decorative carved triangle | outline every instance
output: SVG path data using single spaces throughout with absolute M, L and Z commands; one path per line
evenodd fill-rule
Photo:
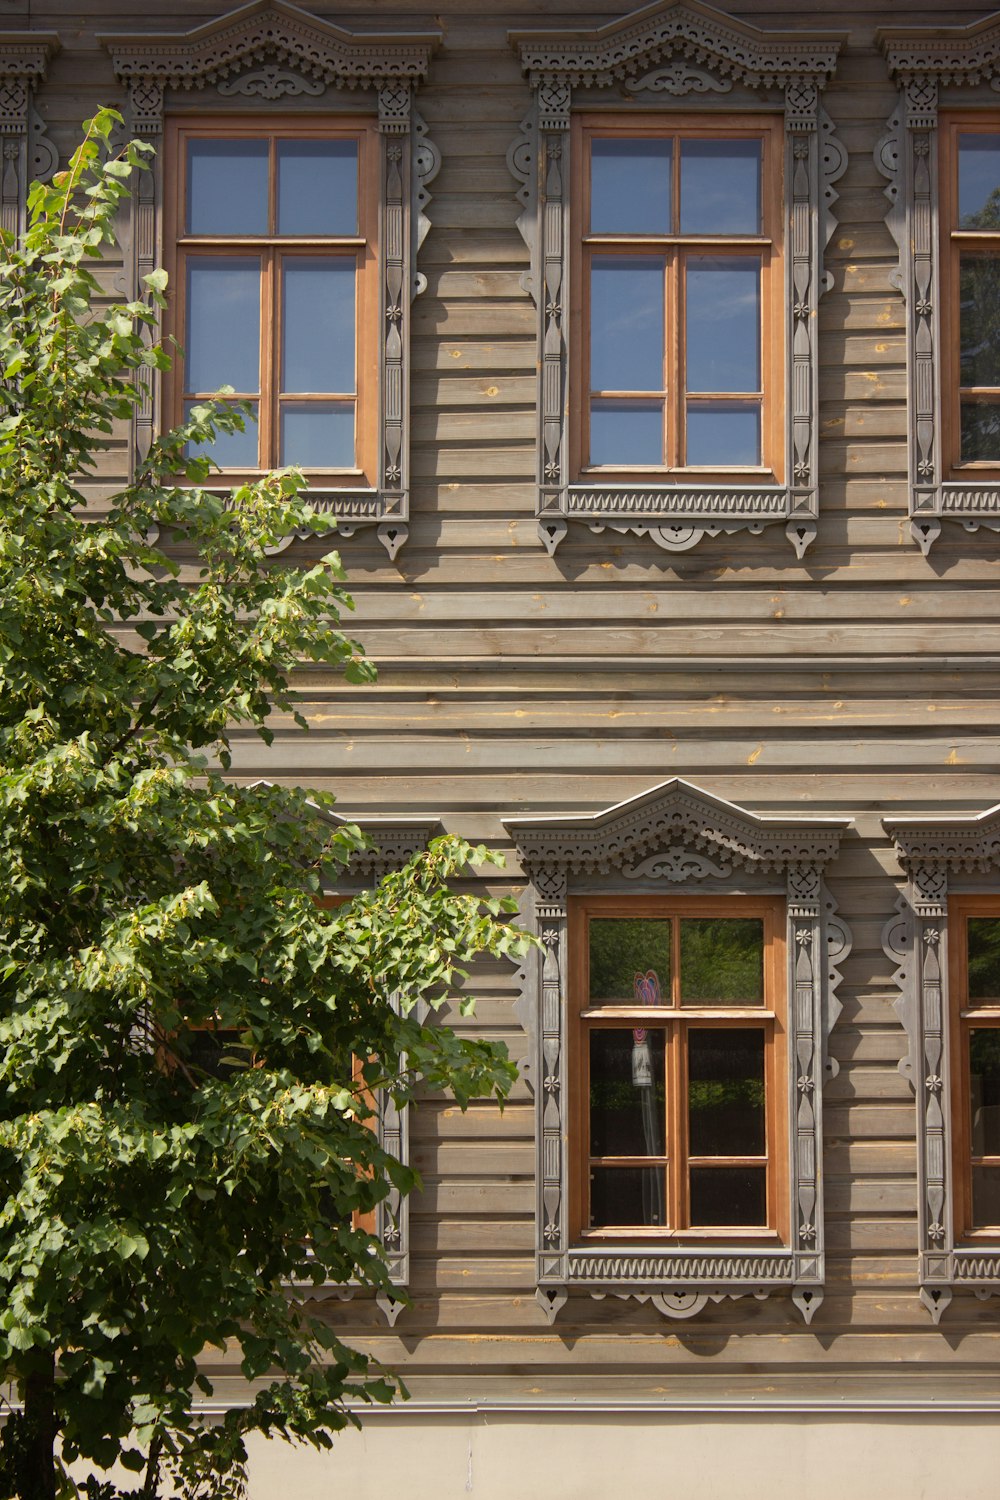
M 689 62 L 703 63 L 718 74 L 756 88 L 772 86 L 796 78 L 810 78 L 822 86 L 831 76 L 843 37 L 842 33 L 764 30 L 731 17 L 698 0 L 659 0 L 653 4 L 605 26 L 589 30 L 522 31 L 509 33 L 509 40 L 519 48 L 522 63 L 534 83 L 557 76 L 569 86 L 605 86 L 634 79 L 636 74 L 679 53 Z
M 403 83 L 417 83 L 425 76 L 431 53 L 440 39 L 440 32 L 369 33 L 353 32 L 310 14 L 285 0 L 252 0 L 249 4 L 187 32 L 111 34 L 98 38 L 111 53 L 118 78 L 127 83 L 145 80 L 164 86 L 188 88 L 214 84 L 253 64 L 270 61 L 290 65 L 307 77 L 338 86 L 367 87 L 393 80 Z
M 526 869 L 606 874 L 616 871 L 630 877 L 698 878 L 710 874 L 723 876 L 739 865 L 762 873 L 785 870 L 797 864 L 824 865 L 835 857 L 842 832 L 850 826 L 849 820 L 764 818 L 715 796 L 676 777 L 636 797 L 593 815 L 505 820 Z M 717 868 L 694 868 L 714 863 Z

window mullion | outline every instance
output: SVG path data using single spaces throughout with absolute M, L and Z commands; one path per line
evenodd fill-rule
M 259 463 L 262 468 L 275 468 L 278 463 L 276 434 L 278 430 L 277 391 L 280 384 L 280 364 L 282 345 L 281 313 L 280 300 L 276 283 L 280 259 L 278 250 L 272 246 L 262 248 L 262 305 L 260 425 L 260 448 Z

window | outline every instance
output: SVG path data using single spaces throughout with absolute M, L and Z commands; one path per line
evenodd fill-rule
M 912 537 L 926 555 L 941 535 L 944 522 L 958 522 L 969 532 L 1000 529 L 1000 362 L 997 358 L 997 296 L 1000 285 L 1000 121 L 996 91 L 1000 27 L 994 18 L 968 25 L 880 30 L 878 37 L 899 90 L 898 103 L 876 152 L 876 164 L 889 182 L 887 223 L 899 250 L 898 284 L 905 300 L 907 353 L 909 511 Z
M 783 361 L 781 194 L 782 122 L 749 128 L 683 117 L 667 122 L 648 115 L 612 125 L 602 116 L 580 115 L 574 120 L 574 159 L 582 164 L 573 200 L 578 206 L 574 281 L 581 287 L 583 315 L 575 384 L 582 398 L 574 402 L 576 471 L 582 476 L 697 470 L 701 479 L 754 471 L 780 482 L 784 466 L 781 380 Z
M 838 56 L 839 38 L 803 31 L 766 30 L 714 10 L 661 0 L 596 29 L 510 32 L 535 93 L 534 109 L 507 158 L 521 185 L 519 227 L 532 255 L 527 285 L 536 299 L 539 415 L 536 517 L 542 542 L 553 554 L 574 525 L 642 536 L 669 553 L 684 551 L 706 538 L 780 523 L 799 558 L 816 535 L 818 511 L 818 305 L 826 286 L 821 257 L 834 228 L 835 188 L 847 160 L 820 101 Z
M 288 0 L 270 0 L 267 5 L 244 5 L 183 32 L 103 36 L 116 76 L 128 91 L 126 130 L 148 140 L 166 133 L 168 150 L 157 153 L 121 217 L 126 294 L 141 296 L 144 276 L 163 263 L 173 270 L 172 330 L 186 349 L 184 366 L 172 383 L 149 371 L 131 422 L 130 470 L 140 470 L 156 432 L 224 380 L 253 405 L 258 419 L 246 433 L 216 444 L 224 487 L 278 463 L 295 462 L 308 472 L 313 506 L 336 519 L 341 539 L 368 525 L 393 559 L 408 537 L 410 503 L 410 302 L 424 287 L 416 256 L 428 228 L 429 185 L 441 160 L 413 103 L 441 34 L 436 28 L 358 32 L 305 12 Z
M 952 1058 L 956 1095 L 954 1146 L 956 1238 L 1000 1240 L 1000 899 L 989 897 L 953 897 L 949 905 Z
M 551 1321 L 574 1292 L 649 1300 L 667 1317 L 692 1317 L 711 1299 L 786 1292 L 809 1321 L 823 1295 L 824 1233 L 821 1177 L 823 1082 L 837 1072 L 825 1045 L 837 1012 L 838 963 L 851 944 L 821 877 L 848 825 L 840 820 L 763 818 L 676 779 L 594 815 L 527 818 L 506 821 L 529 886 L 534 923 L 543 948 L 536 970 L 527 966 L 525 999 L 519 1009 L 530 1038 L 521 1071 L 536 1097 L 536 1297 Z
M 372 128 L 333 128 L 303 122 L 260 120 L 174 123 L 168 135 L 167 179 L 176 187 L 172 203 L 174 320 L 183 355 L 176 360 L 173 420 L 179 419 L 225 383 L 252 409 L 244 432 L 222 435 L 208 451 L 228 475 L 244 475 L 294 463 L 311 474 L 373 484 L 377 398 L 375 334 L 376 312 Z
M 908 1053 L 899 1066 L 914 1090 L 917 1117 L 920 1296 L 936 1323 L 960 1287 L 984 1296 L 1000 1294 L 1000 895 L 1000 805 L 975 816 L 883 821 L 907 878 L 895 916 L 883 933 L 883 949 L 894 964 L 900 995 L 897 1006 L 907 1032 Z
M 942 229 L 944 238 L 942 259 L 946 286 L 942 317 L 943 349 L 947 351 L 947 431 L 948 468 L 952 477 L 1000 479 L 1000 119 L 989 125 L 974 119 L 942 121 L 941 138 Z
M 720 902 L 694 897 L 674 902 L 648 896 L 627 898 L 582 897 L 570 903 L 570 950 L 581 955 L 573 973 L 573 1092 L 580 1105 L 572 1149 L 577 1165 L 570 1211 L 574 1233 L 584 1240 L 644 1237 L 752 1239 L 786 1237 L 784 1137 L 776 1117 L 777 1082 L 784 1067 L 784 930 L 782 901 L 755 902 L 735 897 Z

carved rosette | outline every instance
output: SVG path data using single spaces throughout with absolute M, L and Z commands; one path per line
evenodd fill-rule
M 368 490 L 322 489 L 311 496 L 318 509 L 337 517 L 340 536 L 351 537 L 359 526 L 376 525 L 376 535 L 392 560 L 407 539 L 409 514 L 409 362 L 410 302 L 425 286 L 415 269 L 418 249 L 428 230 L 429 187 L 441 159 L 412 105 L 413 91 L 424 77 L 440 33 L 410 31 L 400 35 L 353 32 L 314 17 L 282 0 L 261 0 L 187 33 L 103 37 L 118 77 L 128 90 L 130 126 L 134 133 L 148 138 L 162 133 L 164 112 L 178 91 L 196 88 L 223 99 L 298 100 L 311 109 L 332 90 L 358 92 L 360 109 L 377 112 L 380 142 L 380 236 L 379 463 L 377 488 Z M 162 254 L 162 169 L 158 155 L 151 173 L 144 174 L 119 235 L 127 264 L 126 295 L 138 296 L 143 277 Z M 158 373 L 149 371 L 133 425 L 133 468 L 140 469 L 159 421 Z
M 899 249 L 898 271 L 892 279 L 905 298 L 907 310 L 907 373 L 909 420 L 909 505 L 911 534 L 925 556 L 941 533 L 943 520 L 956 520 L 968 530 L 1000 529 L 1000 484 L 955 482 L 944 478 L 941 439 L 941 340 L 938 153 L 937 132 L 939 104 L 996 108 L 992 92 L 1000 83 L 1000 26 L 994 16 L 965 27 L 885 29 L 877 34 L 899 92 L 899 103 L 875 152 L 876 165 L 889 182 L 887 223 Z
M 947 924 L 949 881 L 953 875 L 989 874 L 993 890 L 1000 865 L 1000 806 L 973 818 L 925 818 L 908 822 L 888 818 L 883 822 L 908 879 L 893 916 L 882 931 L 883 950 L 895 965 L 893 977 L 900 991 L 895 1005 L 907 1035 L 908 1053 L 898 1066 L 914 1090 L 918 1123 L 919 1226 L 920 1297 L 936 1324 L 952 1298 L 952 1286 L 965 1284 L 985 1295 L 1000 1289 L 1000 1245 L 994 1253 L 955 1246 L 951 1173 L 952 1063 L 949 1053 L 947 966 Z
M 520 1013 L 535 1050 L 530 1082 L 535 1092 L 537 1201 L 536 1262 L 540 1306 L 551 1321 L 573 1288 L 647 1298 L 667 1316 L 688 1316 L 724 1295 L 763 1294 L 779 1288 L 788 1292 L 808 1322 L 821 1302 L 824 1273 L 821 1159 L 823 1082 L 837 1070 L 826 1058 L 827 1037 L 840 1009 L 834 993 L 851 939 L 821 878 L 849 824 L 841 820 L 817 820 L 799 824 L 756 816 L 676 779 L 594 816 L 506 821 L 534 896 L 533 922 L 543 945 L 537 981 L 529 987 Z M 655 891 L 660 889 L 731 890 L 738 870 L 744 892 L 760 877 L 769 890 L 780 876 L 786 889 L 789 966 L 789 1117 L 793 1123 L 790 1169 L 791 1244 L 779 1250 L 662 1249 L 643 1245 L 605 1251 L 569 1244 L 565 1216 L 569 1098 L 566 1062 L 566 916 L 568 896 L 576 889 L 595 889 L 593 876 L 602 876 L 602 889 Z
M 829 36 L 766 31 L 735 20 L 694 0 L 666 0 L 594 31 L 510 33 L 535 94 L 534 110 L 508 155 L 523 210 L 517 223 L 531 254 L 531 271 L 522 283 L 537 303 L 539 379 L 537 518 L 541 542 L 552 555 L 578 520 L 597 533 L 606 528 L 645 537 L 667 554 L 689 550 L 705 538 L 782 523 L 799 559 L 815 537 L 818 508 L 816 449 L 818 422 L 817 304 L 826 287 L 821 258 L 833 226 L 834 183 L 846 166 L 846 157 L 820 104 L 820 95 L 834 68 L 839 42 Z M 571 109 L 583 91 L 610 90 L 624 108 L 663 109 L 694 96 L 730 93 L 736 86 L 782 99 L 788 141 L 786 167 L 790 263 L 786 369 L 788 426 L 785 485 L 696 486 L 671 484 L 603 486 L 577 483 L 569 471 L 567 452 L 567 385 L 570 354 L 564 308 L 568 305 L 569 215 L 567 191 Z
M 0 229 L 16 237 L 23 233 L 28 187 L 32 180 L 49 181 L 57 165 L 57 153 L 46 135 L 44 122 L 34 107 L 33 92 L 44 78 L 49 60 L 59 47 L 58 34 L 46 32 L 15 33 L 6 31 L 0 37 L 0 144 L 3 150 L 0 165 Z

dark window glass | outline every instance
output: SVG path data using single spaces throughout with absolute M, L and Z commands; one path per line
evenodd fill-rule
M 976 133 L 958 135 L 959 227 L 971 229 L 1000 229 L 1000 135 Z
M 994 1000 L 1000 1003 L 1000 918 L 990 917 L 970 917 L 967 923 L 968 993 L 970 1001 Z
M 721 140 L 691 139 L 681 141 L 681 234 L 758 234 L 761 226 L 760 188 L 761 174 L 761 142 L 757 140 Z
M 747 1005 L 758 1006 L 763 1005 L 763 921 L 758 918 L 682 918 L 680 924 L 681 1003 L 727 1006 Z
M 284 402 L 281 407 L 280 464 L 308 468 L 352 468 L 355 457 L 355 410 L 352 402 Z
M 961 438 L 961 461 L 966 462 L 1000 462 L 1000 404 L 962 399 L 960 410 Z
M 689 1146 L 690 1156 L 763 1156 L 766 1150 L 765 1127 L 764 1033 L 762 1029 L 688 1028 L 688 1080 Z
M 224 1079 L 239 1071 L 244 1071 L 250 1064 L 250 1049 L 239 1043 L 237 1031 L 204 1029 L 190 1031 L 184 1034 L 182 1051 L 186 1064 L 191 1071 L 204 1073 L 216 1078 Z M 176 1046 L 180 1044 L 182 1038 L 176 1038 Z
M 669 919 L 617 918 L 594 918 L 589 922 L 590 1000 L 599 1003 L 654 1005 L 669 1002 L 672 928 Z
M 964 387 L 994 388 L 1000 386 L 1000 256 L 962 254 L 960 258 L 960 384 Z
M 969 1061 L 972 1152 L 974 1156 L 1000 1156 L 1000 1028 L 976 1028 L 969 1031 Z
M 189 392 L 213 393 L 225 384 L 242 393 L 257 393 L 260 388 L 260 260 L 256 257 L 202 256 L 187 260 L 186 355 L 186 385 Z
M 214 442 L 200 445 L 188 444 L 187 451 L 198 457 L 209 457 L 222 468 L 237 469 L 254 469 L 258 462 L 258 452 L 257 403 L 252 403 L 253 411 L 249 417 L 244 415 L 244 430 L 219 434 Z M 184 405 L 185 417 L 189 417 L 192 409 L 198 405 L 197 401 L 187 400 Z
M 591 143 L 591 232 L 619 234 L 668 234 L 671 228 L 671 193 L 672 141 L 659 139 L 594 139 Z
M 663 428 L 663 410 L 661 402 L 593 399 L 590 411 L 590 462 L 592 466 L 611 465 L 661 465 L 664 461 Z
M 192 140 L 188 142 L 187 229 L 189 234 L 220 235 L 254 235 L 268 233 L 269 148 L 267 140 Z
M 665 1094 L 664 1057 L 666 1034 L 663 1030 L 593 1028 L 590 1033 L 590 1154 L 594 1156 L 660 1156 L 665 1154 L 664 1139 Z
M 355 300 L 356 266 L 354 258 L 287 256 L 283 264 L 283 318 L 282 391 L 292 393 L 355 392 Z
M 717 1168 L 692 1167 L 690 1172 L 691 1227 L 726 1226 L 762 1226 L 766 1224 L 766 1167 L 741 1167 Z
M 591 1171 L 591 1192 L 590 1227 L 607 1227 L 637 1225 L 662 1225 L 666 1222 L 665 1199 L 665 1167 L 659 1166 L 647 1168 L 626 1167 L 622 1168 L 594 1167 Z

